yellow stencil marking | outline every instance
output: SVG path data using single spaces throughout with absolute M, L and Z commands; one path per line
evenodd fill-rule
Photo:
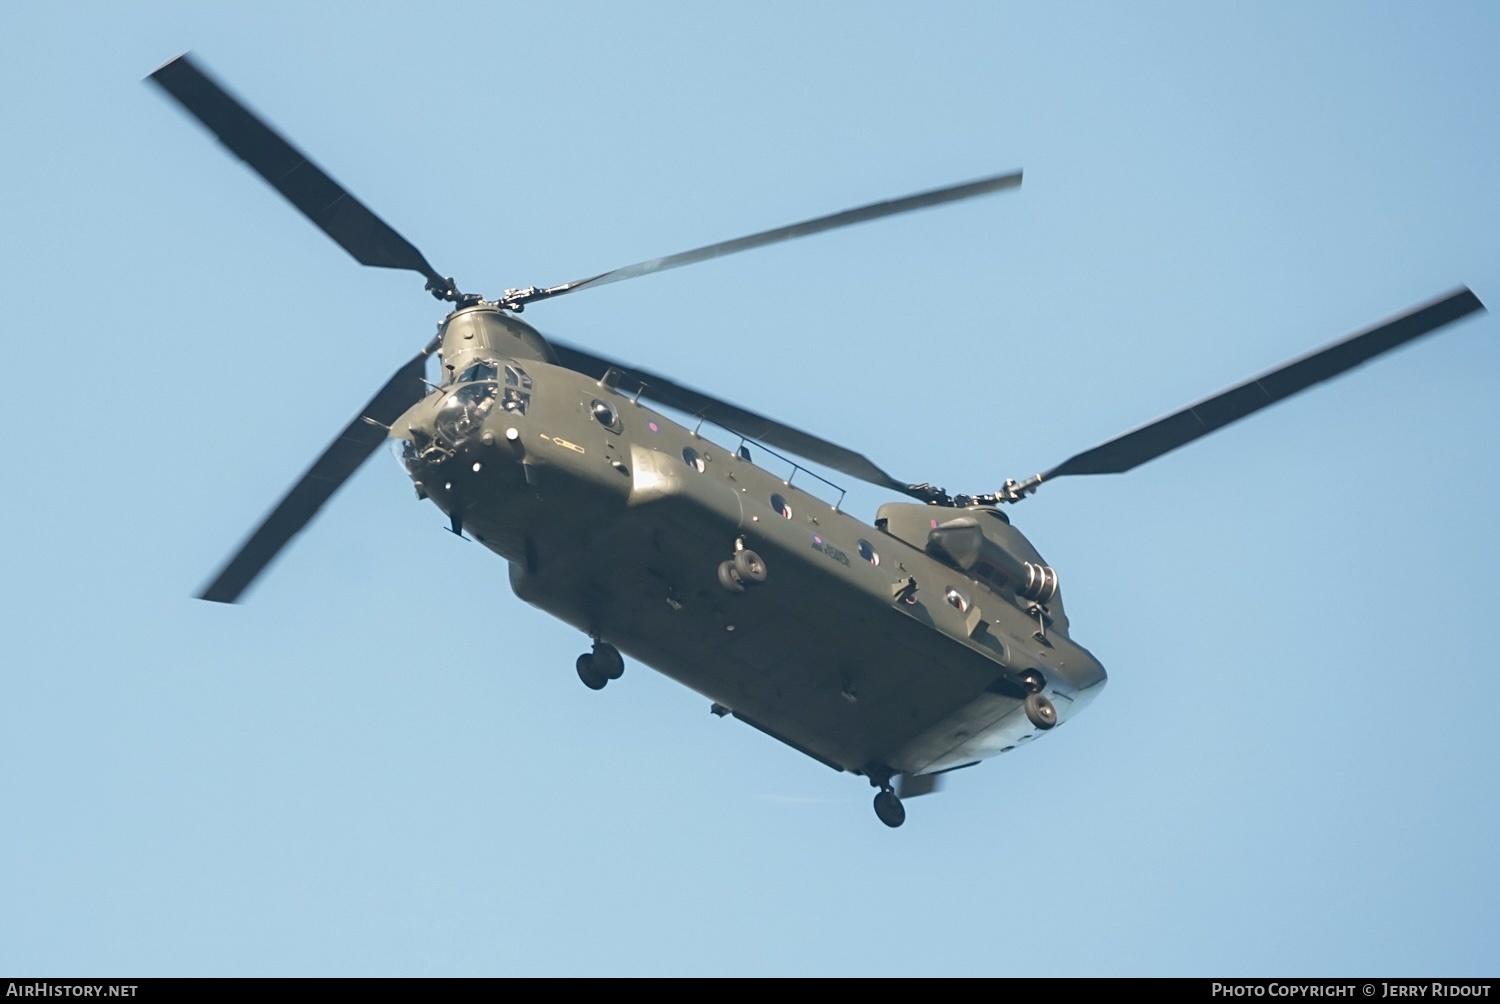
M 542 433 L 542 438 L 551 442 L 560 447 L 582 454 L 586 452 L 584 448 L 564 439 L 560 437 L 555 437 Z

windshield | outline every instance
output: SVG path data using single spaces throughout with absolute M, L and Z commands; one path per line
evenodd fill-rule
M 474 364 L 465 369 L 457 378 L 456 382 L 462 383 L 467 382 L 492 381 L 497 379 L 498 369 L 496 364 L 488 361 L 483 361 Z

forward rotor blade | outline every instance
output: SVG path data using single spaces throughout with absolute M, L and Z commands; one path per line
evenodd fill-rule
M 1448 295 L 1377 326 L 1344 339 L 1096 447 L 1075 455 L 1039 477 L 1042 482 L 1066 475 L 1122 473 L 1288 397 L 1475 312 L 1486 310 L 1482 302 L 1466 286 Z
M 1020 186 L 1023 172 L 1017 171 L 887 201 L 883 201 L 665 257 L 640 262 L 587 278 L 540 290 L 530 299 L 542 299 L 666 270 L 791 239 L 810 235 L 858 223 L 991 193 Z
M 669 407 L 705 419 L 746 438 L 785 450 L 829 468 L 870 483 L 908 494 L 911 486 L 893 478 L 861 454 L 637 367 L 629 366 L 548 338 L 562 366 L 601 380 L 610 369 L 616 370 L 615 387 L 626 394 L 636 394 Z
M 426 359 L 433 346 L 428 347 L 398 370 L 277 504 L 199 595 L 200 599 L 233 604 L 329 499 L 387 437 L 386 428 L 428 393 L 423 381 Z
M 363 265 L 416 271 L 435 285 L 446 282 L 412 245 L 198 67 L 184 54 L 162 66 L 148 77 L 214 134 L 227 148 L 259 174 L 332 239 Z

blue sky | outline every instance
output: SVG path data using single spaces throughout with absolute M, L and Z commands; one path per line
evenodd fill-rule
M 901 477 L 984 491 L 1463 283 L 1500 302 L 1496 118 L 1500 13 L 1488 4 L 369 4 L 41 4 L 0 4 L 0 310 L 10 342 L 10 445 L 1 501 L 0 971 L 44 975 L 333 974 L 1494 974 L 1500 895 L 1496 640 L 1500 553 L 1494 528 L 1500 351 L 1493 318 L 1474 319 L 1123 477 L 1057 482 L 1011 514 L 1060 574 L 1075 634 L 1112 673 L 1088 713 L 1034 747 L 963 773 L 892 832 L 873 819 L 867 788 L 707 710 L 705 701 L 639 665 L 598 695 L 572 673 L 585 639 L 511 597 L 501 561 L 450 536 L 387 457 L 370 462 L 240 607 L 189 598 L 245 532 L 442 316 L 411 275 L 359 268 L 140 78 L 188 49 L 468 289 L 552 283 L 826 212 L 1013 168 L 1027 171 L 1022 190 L 583 293 L 527 312 L 543 330 L 664 372 L 860 449 Z M 854 484 L 847 507 L 868 519 L 887 495 Z

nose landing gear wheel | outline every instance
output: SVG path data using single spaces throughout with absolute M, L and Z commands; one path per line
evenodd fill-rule
M 621 677 L 625 668 L 623 658 L 616 647 L 605 642 L 596 642 L 591 655 L 591 659 L 595 670 L 610 680 L 616 680 Z
M 579 656 L 576 662 L 576 670 L 581 681 L 591 690 L 602 690 L 606 685 L 609 678 L 597 667 L 593 656 L 587 653 Z
M 1055 706 L 1046 696 L 1040 693 L 1031 693 L 1026 698 L 1023 706 L 1027 718 L 1037 729 L 1045 731 L 1055 726 L 1058 720 Z
M 905 822 L 906 812 L 902 803 L 893 790 L 884 787 L 874 798 L 874 809 L 877 816 L 886 826 L 893 828 L 899 827 Z

